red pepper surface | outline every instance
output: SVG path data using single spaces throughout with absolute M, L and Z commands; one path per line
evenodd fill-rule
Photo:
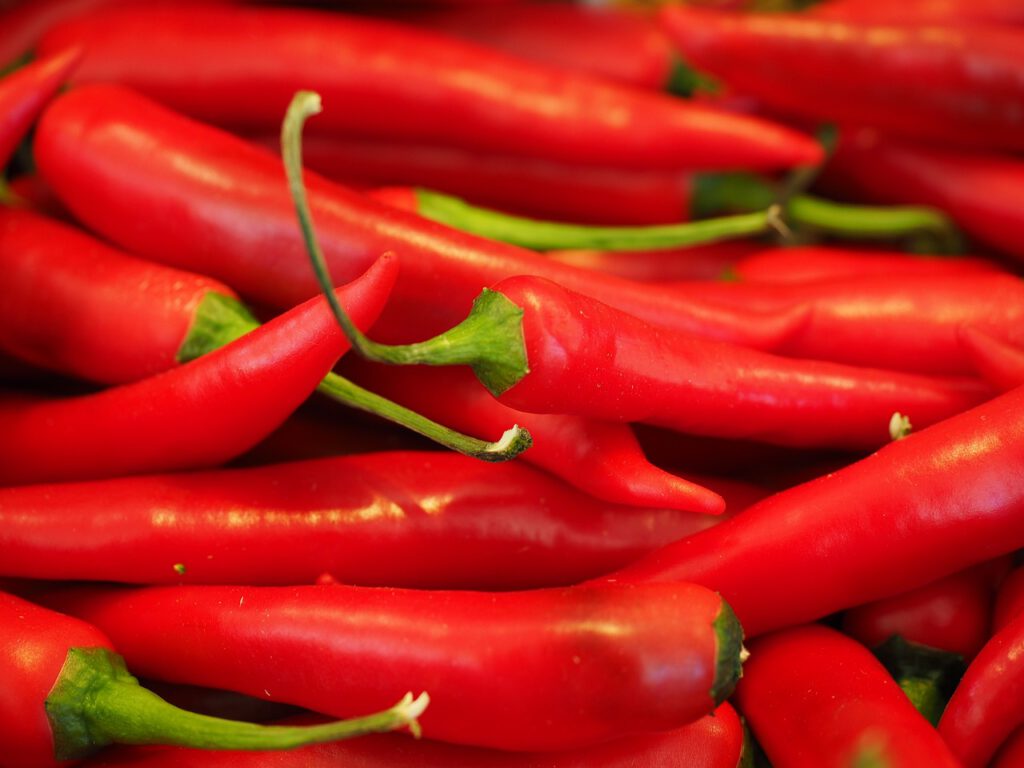
M 1018 344 L 1010 343 L 974 327 L 965 326 L 960 329 L 959 336 L 963 351 L 978 375 L 998 389 L 1005 391 L 1024 384 L 1024 347 Z
M 497 401 L 475 380 L 470 371 L 456 368 L 396 368 L 367 364 L 352 359 L 345 368 L 345 373 L 369 389 L 430 418 L 460 431 L 486 435 L 498 433 L 512 423 L 528 429 L 534 443 L 521 459 L 544 469 L 598 499 L 636 506 L 720 514 L 726 506 L 721 496 L 701 486 L 658 468 L 647 460 L 634 434 L 628 425 L 560 414 L 532 414 L 510 408 Z
M 927 720 L 918 712 L 887 671 L 864 646 L 834 630 L 813 624 L 789 629 L 755 640 L 734 700 L 772 764 L 780 768 L 846 768 L 863 765 L 882 765 L 892 768 L 914 768 L 927 765 L 956 768 L 960 765 Z
M 689 768 L 737 768 L 743 749 L 743 727 L 734 709 L 724 701 L 714 712 L 688 725 L 660 734 L 620 738 L 594 747 L 555 753 L 513 753 L 447 744 L 428 740 L 411 740 L 400 736 L 382 735 L 276 753 L 216 753 L 174 748 L 152 749 L 120 748 L 98 756 L 88 763 L 89 768 L 172 768 L 186 764 L 192 768 L 346 768 L 518 768 L 633 768 L 639 766 L 685 766 Z
M 54 768 L 71 765 L 108 744 L 172 744 L 209 749 L 260 750 L 283 749 L 399 728 L 416 721 L 411 696 L 395 707 L 357 722 L 271 727 L 210 717 L 178 709 L 143 687 L 130 675 L 105 634 L 84 621 L 46 609 L 10 594 L 0 593 L 0 651 L 5 657 L 0 669 L 0 709 L 4 750 L 0 757 L 1 768 Z
M 672 46 L 650 15 L 625 7 L 601 7 L 569 3 L 517 2 L 495 8 L 470 5 L 455 9 L 439 9 L 402 14 L 395 17 L 407 24 L 467 40 L 522 58 L 557 68 L 593 75 L 628 86 L 653 90 L 665 89 L 670 86 L 676 60 Z
M 982 333 L 1015 346 L 1024 344 L 1024 285 L 1019 278 L 1008 273 L 979 271 L 975 274 L 923 274 L 900 280 L 881 275 L 809 283 L 701 282 L 675 285 L 676 293 L 701 298 L 738 311 L 766 314 L 803 311 L 807 319 L 771 351 L 783 355 L 931 374 L 976 374 L 975 354 L 964 344 L 964 328 Z
M 661 10 L 661 20 L 686 62 L 721 79 L 737 91 L 752 96 L 774 110 L 803 118 L 874 127 L 894 134 L 970 146 L 1018 151 L 1024 147 L 1020 117 L 1013 105 L 1024 98 L 1024 59 L 1016 30 L 961 26 L 875 25 L 847 20 L 820 19 L 808 14 L 732 14 L 674 4 Z
M 9 395 L 0 402 L 0 484 L 22 484 L 60 480 L 96 479 L 110 476 L 213 466 L 243 453 L 280 424 L 314 389 L 348 346 L 322 298 L 296 308 L 234 343 L 189 364 L 137 382 L 91 394 L 61 399 Z M 384 304 L 396 275 L 397 260 L 384 256 L 364 278 L 339 291 L 364 326 L 372 323 Z
M 31 63 L 0 79 L 0 174 L 6 167 L 19 143 L 28 134 L 29 129 L 45 106 L 78 63 L 81 53 L 78 48 L 61 51 L 56 51 L 47 57 Z
M 1024 24 L 1024 7 L 1015 0 L 903 0 L 898 3 L 891 3 L 884 0 L 828 0 L 810 8 L 807 12 L 819 17 L 877 23 L 919 24 L 923 23 L 962 24 L 968 23 L 1001 25 Z
M 1011 737 L 1007 739 L 994 758 L 991 764 L 991 768 L 1019 768 L 1019 766 L 1024 765 L 1024 728 L 1019 728 Z
M 960 655 L 966 662 L 973 658 L 988 639 L 991 629 L 994 595 L 986 566 L 974 568 L 951 575 L 914 590 L 849 609 L 843 615 L 842 630 L 872 649 L 897 635 L 908 641 Z
M 324 572 L 347 584 L 444 589 L 524 589 L 573 584 L 612 571 L 669 542 L 716 522 L 707 516 L 602 504 L 516 461 L 496 466 L 453 453 L 400 451 L 348 456 L 249 468 L 0 489 L 0 575 L 26 578 L 100 580 L 148 584 L 227 584 L 280 585 L 312 583 Z
M 311 271 L 278 158 L 228 134 L 177 115 L 129 91 L 113 86 L 97 86 L 70 91 L 45 112 L 36 134 L 35 157 L 46 180 L 81 221 L 134 254 L 224 280 L 244 296 L 266 306 L 290 307 L 320 291 Z M 405 341 L 441 331 L 462 318 L 482 286 L 512 274 L 539 274 L 661 324 L 762 348 L 776 345 L 803 320 L 799 312 L 761 318 L 752 326 L 749 316 L 708 304 L 679 303 L 671 292 L 560 264 L 532 252 L 456 232 L 307 174 L 312 210 L 334 281 L 352 279 L 388 249 L 402 254 L 402 268 L 392 300 L 374 330 L 379 339 Z M 152 213 L 143 220 L 134 214 L 140 207 Z
M 132 257 L 72 227 L 29 212 L 0 208 L 0 262 L 9 294 L 0 308 L 0 349 L 38 365 L 87 380 L 110 384 L 133 382 L 176 366 L 178 353 L 194 321 L 199 304 L 211 293 L 228 299 L 237 298 L 230 288 L 215 280 Z
M 74 82 L 120 82 L 198 118 L 240 130 L 275 131 L 295 90 L 316 90 L 333 109 L 312 132 L 405 139 L 570 162 L 631 169 L 773 169 L 820 162 L 821 148 L 810 138 L 771 123 L 530 63 L 463 41 L 376 19 L 291 9 L 166 7 L 150 9 L 112 9 L 72 21 L 51 31 L 39 45 L 43 53 L 76 41 L 85 51 Z
M 742 281 L 773 283 L 809 283 L 867 277 L 884 277 L 901 280 L 912 280 L 923 275 L 943 275 L 949 277 L 999 272 L 999 268 L 995 263 L 981 258 L 916 256 L 900 252 L 865 251 L 825 246 L 804 246 L 800 247 L 776 248 L 753 253 L 738 260 L 730 269 L 730 275 Z
M 96 624 L 108 634 L 137 673 L 156 678 L 229 689 L 291 703 L 328 714 L 365 709 L 380 699 L 390 706 L 395 687 L 428 691 L 432 703 L 420 722 L 425 738 L 510 750 L 537 751 L 580 748 L 623 736 L 668 730 L 696 720 L 711 712 L 730 692 L 739 673 L 740 633 L 728 607 L 709 589 L 680 584 L 579 587 L 498 593 L 405 590 L 334 585 L 295 587 L 154 587 L 139 589 L 94 588 L 51 593 L 45 599 Z
M 550 251 L 545 254 L 547 258 L 578 267 L 599 271 L 636 281 L 659 283 L 663 285 L 675 281 L 719 279 L 742 258 L 761 249 L 763 244 L 750 240 L 735 240 L 670 250 L 621 252 L 610 251 L 578 250 Z
M 1007 739 L 1024 724 L 1024 712 L 1020 705 L 1024 697 L 1024 616 L 1017 616 L 990 639 L 971 663 L 943 713 L 938 726 L 939 732 L 966 768 L 984 768 Z
M 829 613 L 909 590 L 1022 547 L 1024 537 L 1024 388 L 1018 388 L 971 410 L 892 443 L 862 461 L 765 499 L 731 520 L 666 547 L 609 577 L 610 581 L 688 580 L 716 589 L 732 604 L 749 636 L 822 617 Z
M 1024 613 L 1024 567 L 1017 567 L 1009 573 L 999 587 L 994 607 L 992 621 L 992 632 L 998 632 L 1018 616 Z
M 660 328 L 542 278 L 523 276 L 502 280 L 482 294 L 464 325 L 416 346 L 396 347 L 388 361 L 471 365 L 478 377 L 505 405 L 528 412 L 570 414 L 615 421 L 641 421 L 693 434 L 758 440 L 782 445 L 875 449 L 889 440 L 889 418 L 898 410 L 919 425 L 930 424 L 971 407 L 992 394 L 988 387 L 973 379 L 947 379 L 808 360 L 796 360 Z
M 1024 163 L 1013 157 L 992 153 L 955 151 L 951 149 L 930 147 L 883 137 L 870 129 L 844 133 L 826 168 L 826 181 L 847 193 L 879 203 L 931 205 L 944 211 L 978 242 L 1020 260 L 1024 259 L 1024 215 L 1015 203 L 1024 188 Z

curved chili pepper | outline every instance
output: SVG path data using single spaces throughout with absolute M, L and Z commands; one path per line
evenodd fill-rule
M 960 765 L 932 727 L 913 706 L 883 666 L 860 644 L 825 626 L 809 625 L 782 631 L 754 641 L 736 695 L 736 704 L 773 765 L 789 768 L 846 768 L 859 765 L 912 766 L 940 766 L 955 768 Z
M 1024 617 L 1017 616 L 994 635 L 984 646 L 969 666 L 946 708 L 938 725 L 939 733 L 966 768 L 982 768 L 987 765 L 1001 745 L 1019 728 L 1024 725 L 1024 711 L 1020 706 L 1024 691 Z
M 9 485 L 58 480 L 93 479 L 125 474 L 211 466 L 241 454 L 281 423 L 312 391 L 348 346 L 322 300 L 311 300 L 219 351 L 184 366 L 147 379 L 91 394 L 59 400 L 27 396 L 7 396 L 0 404 L 0 483 Z M 344 299 L 360 317 L 360 324 L 370 324 L 384 304 L 397 272 L 397 260 L 384 256 L 365 277 L 341 290 Z
M 295 221 L 294 207 L 281 183 L 280 160 L 235 137 L 177 115 L 129 91 L 111 86 L 95 86 L 66 93 L 45 112 L 36 134 L 36 159 L 46 180 L 79 219 L 132 253 L 221 279 L 244 296 L 264 305 L 287 307 L 318 293 Z M 801 312 L 759 317 L 757 325 L 735 312 L 709 304 L 679 303 L 670 292 L 553 262 L 531 252 L 458 233 L 309 175 L 313 208 L 334 276 L 340 281 L 357 274 L 388 249 L 403 254 L 403 265 L 392 300 L 374 329 L 381 338 L 400 342 L 443 330 L 462 317 L 481 287 L 510 274 L 539 274 L 655 322 L 758 347 L 775 346 L 802 322 Z M 143 221 L 132 215 L 140 206 L 153 213 Z
M 447 744 L 428 740 L 412 740 L 398 736 L 370 736 L 351 741 L 308 747 L 274 756 L 274 768 L 444 768 L 616 768 L 635 768 L 639 766 L 676 766 L 684 763 L 689 768 L 738 768 L 743 750 L 743 727 L 734 709 L 724 701 L 714 712 L 688 725 L 661 734 L 627 737 L 584 749 L 554 753 L 513 753 Z M 267 768 L 267 756 L 250 753 L 224 754 L 172 748 L 159 749 L 118 748 L 89 762 L 89 768 L 147 768 L 176 767 L 186 764 L 192 768 Z
M 811 119 L 875 127 L 899 135 L 950 142 L 959 145 L 1018 151 L 1024 147 L 1018 118 L 1009 106 L 1024 97 L 1021 83 L 1024 64 L 1016 30 L 965 26 L 874 25 L 846 19 L 826 19 L 804 14 L 732 14 L 674 4 L 663 9 L 660 18 L 686 62 L 710 73 L 737 91 L 752 96 L 777 111 Z
M 846 248 L 819 246 L 772 248 L 741 257 L 730 269 L 730 275 L 742 281 L 780 283 L 800 283 L 830 281 L 872 276 L 893 279 L 916 278 L 922 275 L 944 275 L 949 277 L 999 272 L 999 268 L 995 263 L 981 258 L 915 256 L 904 253 L 877 251 L 863 251 Z
M 149 584 L 226 584 L 279 585 L 313 583 L 323 572 L 346 584 L 458 589 L 523 589 L 572 584 L 616 569 L 656 548 L 716 522 L 703 515 L 629 508 L 600 503 L 541 473 L 515 463 L 495 467 L 453 453 L 394 451 L 249 468 L 0 489 L 0 575 L 27 578 L 101 580 Z
M 57 50 L 44 58 L 29 64 L 0 79 L 0 173 L 6 167 L 19 143 L 28 134 L 29 128 L 78 63 L 81 56 L 81 49 Z
M 86 50 L 74 82 L 118 82 L 135 88 L 196 117 L 233 128 L 275 131 L 295 89 L 314 88 L 340 107 L 320 125 L 325 132 L 421 141 L 499 151 L 508 154 L 622 168 L 780 168 L 820 162 L 822 151 L 811 139 L 772 123 L 613 84 L 510 57 L 467 42 L 376 19 L 291 9 L 165 7 L 149 9 L 113 9 L 80 18 L 52 30 L 39 45 L 43 53 L 76 41 Z
M 1024 613 L 1024 567 L 1017 567 L 1009 573 L 1000 586 L 996 596 L 992 619 L 992 632 L 998 632 L 1018 616 Z
M 843 135 L 825 169 L 825 177 L 829 184 L 841 186 L 845 193 L 880 203 L 929 205 L 944 211 L 973 238 L 1020 261 L 1024 256 L 1024 217 L 1015 202 L 1024 188 L 1024 164 L 1015 158 L 997 154 L 961 152 L 882 137 L 872 130 L 848 132 Z
M 1024 388 L 1020 388 L 891 444 L 862 461 L 772 496 L 744 511 L 742 515 L 655 552 L 610 577 L 611 581 L 690 580 L 720 591 L 736 610 L 749 636 L 814 619 L 833 612 L 913 588 L 1024 546 Z
M 935 581 L 922 587 L 847 610 L 843 615 L 842 630 L 870 648 L 879 645 L 895 634 L 906 640 L 933 648 L 958 654 L 968 662 L 974 657 L 989 637 L 994 599 L 986 564 L 984 568 L 972 568 Z
M 1001 25 L 1024 24 L 1024 7 L 1015 0 L 903 0 L 899 3 L 890 3 L 883 0 L 828 0 L 810 8 L 807 12 L 818 17 L 834 19 L 847 19 L 859 22 L 915 24 L 932 23 L 952 24 L 979 23 Z
M 176 744 L 212 749 L 286 749 L 316 742 L 412 726 L 427 699 L 412 701 L 411 696 L 388 711 L 351 721 L 314 726 L 264 726 L 204 716 L 178 709 L 140 686 L 127 670 L 104 633 L 85 622 L 0 592 L 0 647 L 4 655 L 0 693 L 0 731 L 5 746 L 0 761 L 2 768 L 46 768 L 69 765 L 108 744 Z
M 378 699 L 391 703 L 395 685 L 429 688 L 431 706 L 420 721 L 425 737 L 457 743 L 525 751 L 579 748 L 622 736 L 673 729 L 710 713 L 731 691 L 739 674 L 741 632 L 727 605 L 709 589 L 682 584 L 579 587 L 498 593 L 406 590 L 335 585 L 292 587 L 153 587 L 141 589 L 88 588 L 47 594 L 45 600 L 104 629 L 137 672 L 155 678 L 235 690 L 299 705 L 328 715 L 368 708 Z
M 464 432 L 486 434 L 500 432 L 506 425 L 515 423 L 528 430 L 533 439 L 531 449 L 523 454 L 523 460 L 542 468 L 592 496 L 606 501 L 637 506 L 721 514 L 726 504 L 717 493 L 654 466 L 646 458 L 630 428 L 626 425 L 558 414 L 531 414 L 506 407 L 492 397 L 467 371 L 456 369 L 397 369 L 354 361 L 344 369 L 346 374 L 370 389 L 432 419 Z

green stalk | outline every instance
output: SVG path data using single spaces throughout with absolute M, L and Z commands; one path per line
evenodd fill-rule
M 618 251 L 651 250 L 690 246 L 764 234 L 774 228 L 777 217 L 772 214 L 772 200 L 760 210 L 743 214 L 668 225 L 642 226 L 591 226 L 540 220 L 516 216 L 473 205 L 459 198 L 424 189 L 416 189 L 417 212 L 424 217 L 468 233 L 537 250 L 589 249 Z
M 58 761 L 80 759 L 109 744 L 165 744 L 204 749 L 231 750 L 279 750 L 405 728 L 419 736 L 418 720 L 430 699 L 425 692 L 414 700 L 411 692 L 390 709 L 363 717 L 311 726 L 269 726 L 205 716 L 179 709 L 143 687 L 127 670 L 123 658 L 104 648 L 72 648 L 45 705 L 54 737 L 55 757 Z
M 492 442 L 474 438 L 439 424 L 413 411 L 365 389 L 336 373 L 328 373 L 317 388 L 319 392 L 342 404 L 376 415 L 428 438 L 445 447 L 478 459 L 497 462 L 513 458 L 532 445 L 532 439 L 528 431 L 516 425 L 510 428 L 497 440 Z M 184 363 L 224 346 L 258 327 L 259 323 L 244 305 L 235 299 L 210 291 L 203 298 L 197 307 L 193 323 L 177 354 L 178 362 Z

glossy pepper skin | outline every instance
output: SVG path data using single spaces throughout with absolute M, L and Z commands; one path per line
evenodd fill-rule
M 432 704 L 420 722 L 425 738 L 508 750 L 535 751 L 580 748 L 617 737 L 676 728 L 710 713 L 731 690 L 739 671 L 740 631 L 719 596 L 688 583 L 615 587 L 579 587 L 499 593 L 408 590 L 331 585 L 296 587 L 166 587 L 68 590 L 47 595 L 46 601 L 94 623 L 106 632 L 138 674 L 264 696 L 329 714 L 364 709 L 377 699 L 391 703 L 395 686 L 429 691 Z
M 280 159 L 233 136 L 181 116 L 121 87 L 97 86 L 73 90 L 56 101 L 45 113 L 36 134 L 35 153 L 42 175 L 78 219 L 131 253 L 224 280 L 244 297 L 266 306 L 289 307 L 318 293 L 282 174 Z M 748 317 L 707 303 L 680 302 L 669 292 L 554 262 L 532 252 L 459 233 L 307 174 L 311 208 L 334 281 L 353 279 L 386 250 L 402 254 L 402 269 L 391 301 L 374 330 L 381 340 L 407 341 L 444 330 L 464 316 L 481 287 L 511 274 L 539 274 L 655 322 L 758 347 L 776 346 L 802 319 L 800 312 L 762 317 L 752 326 Z M 141 206 L 153 213 L 143 221 L 132 215 Z
M 828 0 L 808 9 L 808 13 L 824 18 L 849 20 L 857 22 L 908 24 L 988 24 L 999 25 L 1024 24 L 1024 8 L 1015 0 L 904 0 L 899 3 L 889 3 L 884 0 Z
M 199 118 L 237 129 L 275 130 L 295 90 L 313 89 L 337 107 L 314 131 L 415 140 L 572 162 L 622 168 L 782 168 L 819 162 L 822 151 L 811 139 L 772 123 L 700 106 L 531 63 L 452 38 L 377 19 L 290 9 L 165 7 L 152 9 L 114 9 L 81 18 L 52 30 L 39 45 L 43 52 L 77 42 L 86 50 L 75 83 L 120 82 Z
M 1021 210 L 1015 203 L 1024 188 L 1024 163 L 1011 156 L 982 152 L 967 152 L 886 138 L 869 129 L 844 133 L 826 167 L 825 175 L 829 185 L 840 185 L 848 193 L 879 203 L 931 205 L 944 211 L 978 242 L 1004 253 L 1018 261 L 1024 259 L 1024 241 Z
M 0 265 L 10 292 L 0 308 L 0 349 L 27 361 L 83 379 L 108 384 L 126 383 L 151 376 L 176 366 L 178 352 L 193 323 L 198 306 L 209 293 L 237 300 L 235 293 L 224 283 L 189 272 L 175 270 L 130 256 L 72 227 L 27 211 L 5 208 L 0 209 Z
M 991 630 L 994 595 L 986 566 L 969 569 L 938 580 L 917 589 L 847 610 L 843 615 L 842 630 L 868 647 L 874 647 L 897 635 L 908 641 L 960 655 L 966 661 L 970 661 L 985 643 Z
M 522 456 L 522 460 L 535 465 L 564 480 L 597 499 L 641 507 L 698 511 L 710 514 L 722 514 L 726 504 L 719 495 L 695 483 L 660 469 L 648 461 L 629 425 L 557 413 L 544 414 L 528 413 L 510 408 L 495 400 L 468 370 L 456 368 L 391 367 L 363 363 L 356 359 L 348 361 L 344 372 L 373 391 L 455 429 L 476 434 L 495 434 L 509 424 L 517 424 L 527 429 L 534 438 L 533 445 Z
M 687 63 L 722 79 L 731 87 L 780 112 L 804 118 L 873 127 L 894 134 L 955 144 L 1017 151 L 1024 147 L 1020 116 L 1012 106 L 1022 99 L 1024 63 L 1016 30 L 967 26 L 883 25 L 819 18 L 804 14 L 732 14 L 674 4 L 662 10 L 660 18 Z
M 1003 743 L 1024 724 L 1024 714 L 1020 706 L 1024 689 L 1024 617 L 1018 616 L 993 635 L 971 663 L 944 711 L 938 727 L 939 732 L 966 768 L 982 768 L 987 765 Z
M 859 765 L 883 765 L 893 768 L 910 768 L 927 765 L 955 768 L 960 765 L 930 724 L 913 706 L 885 668 L 864 646 L 832 629 L 816 625 L 807 625 L 786 630 L 755 640 L 734 700 L 772 764 L 781 768 L 846 768 Z
M 7 395 L 0 403 L 0 484 L 9 485 L 64 480 L 76 480 L 211 466 L 242 454 L 279 425 L 314 389 L 348 346 L 323 300 L 314 299 L 277 318 L 251 334 L 203 358 L 156 376 L 91 394 L 59 399 L 26 395 Z M 340 291 L 365 326 L 372 322 L 385 303 L 397 272 L 397 260 L 384 256 L 366 276 Z
M 895 410 L 910 415 L 915 423 L 928 424 L 963 411 L 992 394 L 986 386 L 970 379 L 943 379 L 808 360 L 794 360 L 657 327 L 544 279 L 522 276 L 500 281 L 481 297 L 480 309 L 492 299 L 512 316 L 520 312 L 518 344 L 523 348 L 525 373 L 516 381 L 491 379 L 489 371 L 471 361 L 478 376 L 505 405 L 529 412 L 574 414 L 610 420 L 646 422 L 693 434 L 750 439 L 783 445 L 858 448 L 878 447 L 889 439 L 889 420 Z
M 748 636 L 819 618 L 833 612 L 913 588 L 1024 546 L 1024 388 L 1020 388 L 888 445 L 866 459 L 763 500 L 734 519 L 666 547 L 609 577 L 613 581 L 689 580 L 718 590 L 737 612 Z
M 453 453 L 391 451 L 266 466 L 0 489 L 0 575 L 21 578 L 114 581 L 145 584 L 227 584 L 280 585 L 313 583 L 324 573 L 346 584 L 416 588 L 509 590 L 569 585 L 619 568 L 657 547 L 714 523 L 714 517 L 657 510 L 644 510 L 600 503 L 517 461 L 495 466 Z
M 334 768 L 343 765 L 349 768 L 538 768 L 634 768 L 641 765 L 669 768 L 737 768 L 743 748 L 743 728 L 736 711 L 724 701 L 714 712 L 690 724 L 664 733 L 621 738 L 592 747 L 555 753 L 513 753 L 447 744 L 441 742 L 388 736 L 370 736 L 350 741 L 310 747 L 283 753 L 213 753 L 177 749 L 145 750 L 126 748 L 111 751 L 107 757 L 99 756 L 88 763 L 89 768 L 172 768 L 186 763 L 192 768 Z

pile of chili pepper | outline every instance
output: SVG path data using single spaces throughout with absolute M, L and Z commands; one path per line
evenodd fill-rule
M 0 0 L 0 346 L 0 768 L 48 766 L 555 766 L 1016 767 L 1024 758 L 1024 201 L 1024 14 L 1009 0 L 790 0 L 762 3 L 407 0 L 399 3 L 248 1 Z

